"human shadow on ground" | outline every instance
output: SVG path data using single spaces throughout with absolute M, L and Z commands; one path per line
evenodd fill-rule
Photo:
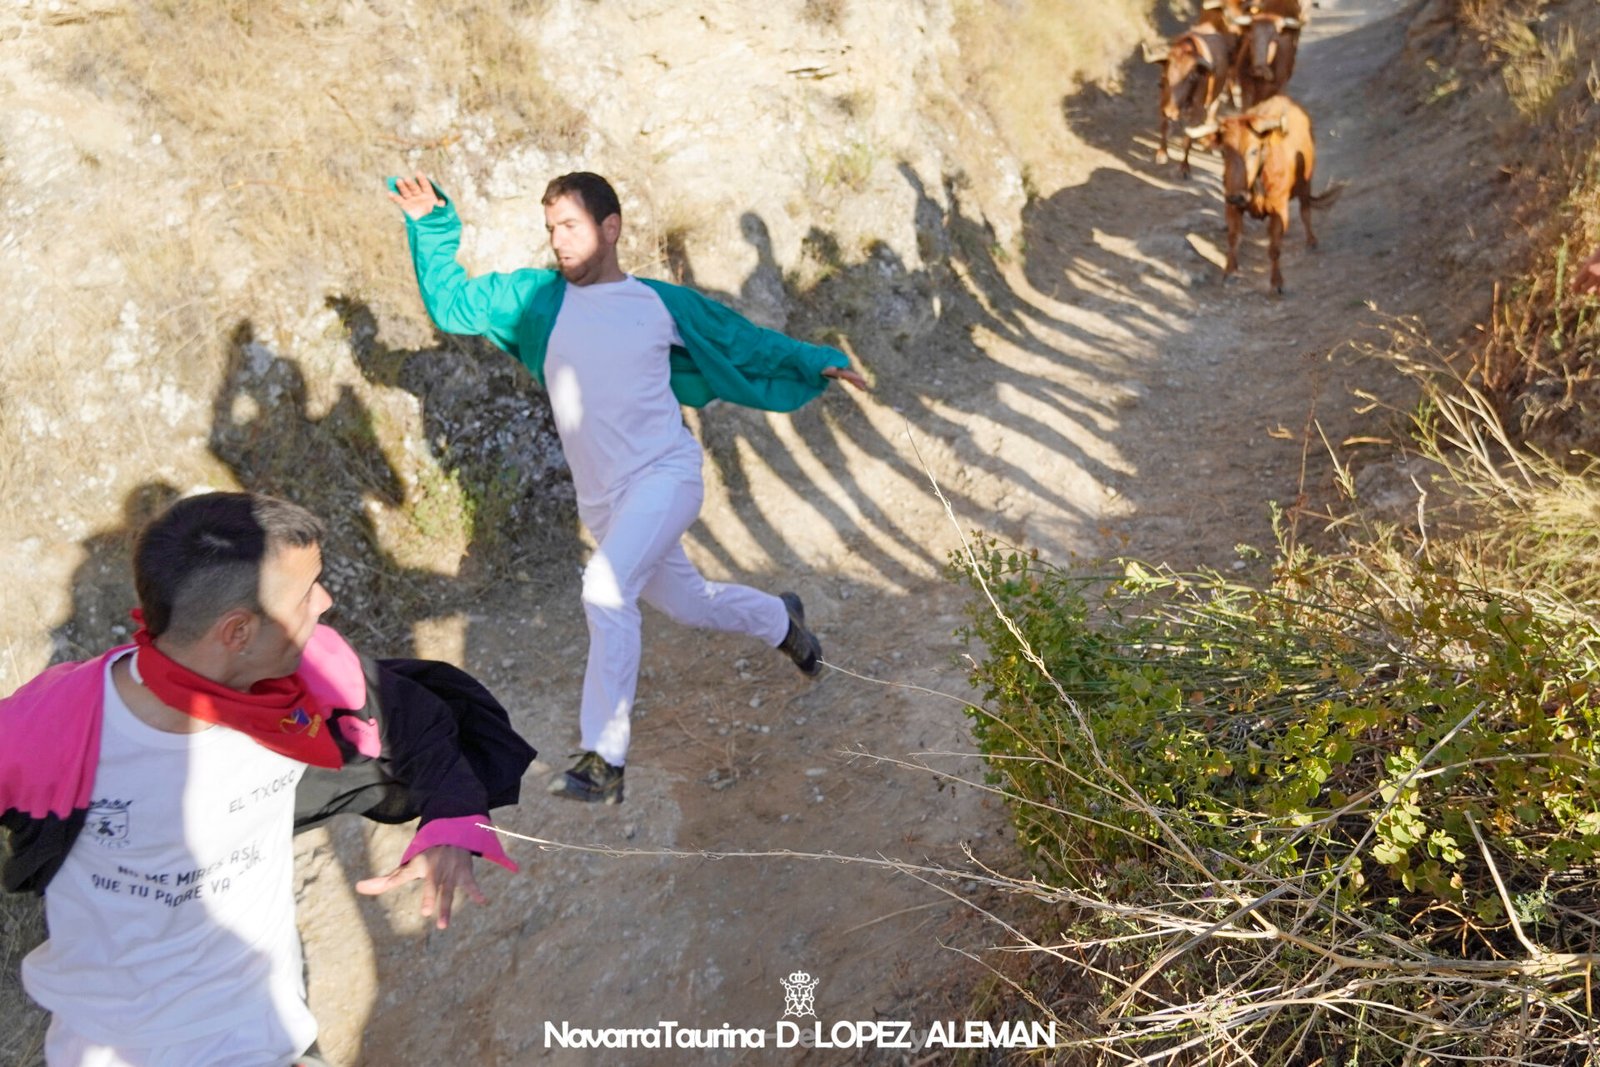
M 51 631 L 50 665 L 93 658 L 113 647 L 128 643 L 135 626 L 129 615 L 136 603 L 131 568 L 134 540 L 145 524 L 179 496 L 176 487 L 157 479 L 140 485 L 125 496 L 118 521 L 91 534 L 80 543 L 85 555 L 70 579 L 71 614 Z M 8 981 L 15 981 L 22 957 L 46 938 L 42 897 L 18 895 L 9 898 L 3 916 L 0 961 Z M 19 992 L 15 998 L 24 1010 L 13 1020 L 0 1051 L 14 1053 L 18 1067 L 32 1067 L 43 1062 L 43 1040 L 50 1016 Z
M 496 365 L 508 359 L 485 344 L 440 336 L 436 345 L 404 351 L 383 344 L 372 311 L 360 301 L 334 296 L 327 304 L 338 316 L 364 386 L 342 382 L 324 414 L 311 413 L 301 363 L 258 342 L 250 322 L 239 322 L 229 340 L 224 379 L 214 401 L 210 449 L 242 486 L 295 500 L 319 514 L 330 528 L 325 577 L 335 603 L 327 618 L 373 654 L 412 655 L 411 634 L 418 621 L 462 613 L 503 570 L 517 568 L 534 551 L 544 554 L 572 544 L 570 495 L 544 401 L 530 389 L 517 388 Z M 419 412 L 423 434 L 402 440 L 413 404 Z M 402 448 L 420 462 L 401 463 L 390 457 Z
M 71 577 L 71 612 L 66 620 L 52 631 L 51 664 L 92 658 L 116 645 L 128 642 L 135 627 L 129 614 L 137 602 L 132 579 L 132 561 L 135 538 L 146 524 L 180 496 L 178 489 L 161 479 L 141 484 L 125 497 L 119 522 L 94 533 L 80 543 L 85 556 Z
M 384 343 L 373 311 L 359 300 L 332 296 L 326 305 L 337 315 L 361 382 L 342 382 L 321 414 L 311 410 L 303 361 L 261 344 L 248 320 L 237 324 L 227 342 L 225 374 L 213 404 L 210 450 L 242 486 L 294 500 L 321 516 L 330 531 L 324 550 L 325 580 L 335 601 L 325 620 L 373 656 L 416 656 L 416 627 L 430 620 L 447 618 L 460 625 L 466 665 L 474 659 L 476 612 L 486 591 L 537 558 L 552 571 L 571 570 L 579 548 L 573 527 L 570 483 L 557 451 L 547 406 L 506 356 L 482 342 L 438 335 L 433 345 L 399 350 Z M 330 847 L 345 884 L 391 869 L 396 857 L 375 855 L 365 834 L 331 825 Z M 401 937 L 377 903 L 362 900 L 357 907 L 373 944 L 378 989 L 401 977 L 384 946 Z M 401 909 L 419 907 L 419 890 L 414 886 L 391 891 Z M 529 726 L 516 701 L 501 695 L 525 734 Z
M 1284 243 L 1284 270 L 1291 288 L 1281 299 L 1266 291 L 1266 224 L 1246 219 L 1239 278 L 1224 286 L 1219 261 L 1207 262 L 1193 245 L 1208 245 L 1216 256 L 1227 247 L 1219 155 L 1196 148 L 1193 177 L 1181 179 L 1176 163 L 1156 164 L 1157 70 L 1132 50 L 1108 85 L 1086 83 L 1061 97 L 1062 116 L 1075 134 L 1111 160 L 1082 182 L 1030 203 L 1025 215 L 1025 274 L 1034 288 L 1086 307 L 1101 299 L 1138 301 L 1170 323 L 1167 332 L 1146 335 L 1155 350 L 1143 375 L 1153 390 L 1189 389 L 1185 397 L 1132 407 L 1108 439 L 1130 455 L 1157 433 L 1171 438 L 1175 463 L 1153 464 L 1118 486 L 1149 551 L 1171 553 L 1176 566 L 1215 562 L 1214 529 L 1232 529 L 1259 545 L 1270 544 L 1269 500 L 1297 502 L 1331 496 L 1323 447 L 1300 441 L 1314 416 L 1326 431 L 1348 420 L 1334 385 L 1376 385 L 1376 370 L 1352 371 L 1325 357 L 1362 327 L 1368 299 L 1390 307 L 1401 285 L 1367 230 L 1375 225 L 1360 203 L 1374 162 L 1388 172 L 1383 115 L 1393 89 L 1384 73 L 1406 38 L 1406 9 L 1372 19 L 1367 11 L 1314 11 L 1289 92 L 1311 114 L 1319 152 L 1313 189 L 1320 193 L 1335 179 L 1358 179 L 1333 211 L 1316 217 L 1322 250 L 1307 251 L 1297 217 Z M 1268 411 L 1256 404 L 1257 425 L 1237 422 L 1242 392 L 1270 395 L 1280 407 Z M 1217 482 L 1216 495 L 1194 492 L 1196 476 Z M 1285 374 L 1269 369 L 1273 359 L 1296 368 Z
M 1129 327 L 1161 331 L 1160 321 L 1097 327 L 1062 318 L 1015 290 L 993 227 L 969 210 L 957 180 L 947 178 L 942 204 L 909 165 L 899 171 L 915 194 L 914 220 L 922 266 L 913 268 L 884 241 L 869 244 L 857 262 L 848 262 L 835 235 L 815 227 L 803 242 L 817 279 L 810 286 L 793 288 L 787 321 L 771 323 L 794 335 L 846 348 L 876 379 L 871 402 L 901 412 L 914 435 L 945 441 L 965 467 L 982 472 L 983 480 L 1019 487 L 1063 514 L 1090 524 L 1097 505 L 1072 498 L 1022 463 L 1002 461 L 972 435 L 970 419 L 989 420 L 996 435 L 1016 436 L 1070 460 L 1098 480 L 1113 473 L 1078 444 L 1069 427 L 1097 427 L 1114 415 L 1103 403 L 1057 381 L 1048 381 L 986 353 L 974 335 L 987 334 L 1033 359 L 1081 376 L 1095 375 Z M 840 388 L 831 388 L 822 400 L 788 417 L 802 448 L 817 460 L 822 472 L 807 478 L 796 461 L 784 464 L 794 495 L 847 543 L 853 556 L 893 586 L 910 589 L 926 571 L 905 561 L 927 558 L 928 548 L 889 503 L 877 500 L 852 469 L 861 454 L 889 464 L 909 485 L 924 486 L 926 475 L 906 442 L 890 439 L 874 420 L 858 416 Z M 736 500 L 755 484 L 753 464 L 772 464 L 784 450 L 762 414 L 714 404 L 698 420 L 711 464 Z M 738 507 L 736 522 L 779 566 L 799 564 L 788 530 L 778 527 L 760 507 Z M 757 252 L 754 278 L 768 272 L 774 258 L 764 221 L 752 212 L 742 219 L 742 232 Z M 966 483 L 942 486 L 959 513 L 981 514 L 988 508 Z M 695 284 L 693 257 L 680 247 L 669 248 L 668 263 L 677 281 Z M 701 547 L 730 569 L 738 566 L 731 553 L 700 525 L 691 534 Z M 749 303 L 748 285 L 737 294 L 713 291 L 710 295 L 741 308 Z
M 1174 162 L 1156 163 L 1160 66 L 1145 61 L 1137 48 L 1127 55 L 1113 77 L 1081 85 L 1060 99 L 1063 121 L 1089 145 L 1114 157 L 1125 170 L 1101 167 L 1084 185 L 1065 188 L 1031 204 L 1025 218 L 1027 278 L 1040 291 L 1067 300 L 1091 279 L 1116 271 L 1119 257 L 1106 255 L 1105 244 L 1130 245 L 1169 268 L 1158 272 L 1183 285 L 1219 282 L 1221 269 L 1188 246 L 1191 234 L 1225 249 L 1226 229 L 1222 198 L 1220 150 L 1194 145 L 1192 177 L 1181 178 L 1175 158 L 1182 152 L 1181 128 L 1169 145 Z M 1324 121 L 1348 101 L 1338 95 L 1374 87 L 1373 105 L 1379 112 L 1393 105 L 1382 70 L 1388 54 L 1398 49 L 1383 44 L 1405 40 L 1408 11 L 1370 20 L 1364 11 L 1317 9 L 1300 46 L 1298 68 L 1286 91 L 1310 113 L 1318 139 L 1319 161 L 1313 188 L 1320 193 L 1333 177 L 1327 157 L 1338 157 L 1348 138 L 1333 139 Z M 1243 245 L 1247 265 L 1265 259 L 1266 225 L 1247 220 Z M 1113 299 L 1160 300 L 1161 295 L 1136 281 L 1114 284 Z M 1163 37 L 1181 32 L 1188 23 L 1167 12 L 1160 21 Z M 1223 115 L 1235 111 L 1230 99 L 1224 99 Z M 1225 290 L 1209 289 L 1212 299 Z M 1092 227 L 1094 240 L 1083 239 Z

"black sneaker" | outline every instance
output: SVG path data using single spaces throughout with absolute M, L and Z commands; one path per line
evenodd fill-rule
M 624 796 L 624 767 L 611 765 L 595 752 L 583 752 L 571 768 L 552 777 L 547 791 L 555 796 L 570 800 L 613 805 L 622 803 Z
M 788 630 L 778 649 L 788 655 L 798 668 L 807 676 L 815 676 L 820 673 L 822 649 L 816 636 L 805 626 L 803 605 L 798 595 L 792 592 L 786 592 L 779 595 L 787 610 L 789 621 Z

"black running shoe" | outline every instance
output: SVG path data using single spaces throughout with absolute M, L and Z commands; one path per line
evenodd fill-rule
M 555 796 L 576 801 L 613 805 L 622 803 L 624 798 L 624 767 L 611 765 L 595 752 L 583 752 L 571 768 L 554 776 L 548 786 L 549 793 Z
M 798 668 L 807 676 L 815 676 L 820 673 L 822 649 L 816 636 L 805 626 L 803 605 L 798 595 L 792 592 L 786 592 L 779 595 L 787 610 L 789 621 L 788 630 L 778 649 L 788 655 Z

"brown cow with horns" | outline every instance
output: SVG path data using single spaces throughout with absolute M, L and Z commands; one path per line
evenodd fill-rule
M 1198 24 L 1174 38 L 1163 47 L 1144 51 L 1148 62 L 1161 64 L 1160 99 L 1160 130 L 1156 161 L 1164 164 L 1168 159 L 1167 147 L 1169 124 L 1177 122 L 1185 126 L 1184 152 L 1179 171 L 1186 178 L 1190 173 L 1189 156 L 1192 143 L 1215 132 L 1215 118 L 1232 70 L 1236 38 L 1212 25 Z
M 1276 292 L 1283 293 L 1283 281 L 1279 263 L 1283 235 L 1288 226 L 1290 199 L 1298 199 L 1308 247 L 1315 248 L 1318 243 L 1310 219 L 1310 209 L 1331 206 L 1342 188 L 1336 185 L 1320 196 L 1312 196 L 1311 183 L 1315 166 L 1315 149 L 1310 118 L 1298 104 L 1282 94 L 1273 96 L 1241 114 L 1220 119 L 1224 170 L 1223 179 L 1226 208 L 1228 249 L 1224 278 L 1231 277 L 1238 269 L 1238 249 L 1245 213 L 1268 220 L 1271 285 Z
M 1234 72 L 1244 107 L 1248 108 L 1273 95 L 1284 91 L 1293 74 L 1300 33 L 1303 23 L 1299 0 L 1265 0 L 1250 6 L 1247 13 L 1234 17 L 1234 24 L 1241 34 Z

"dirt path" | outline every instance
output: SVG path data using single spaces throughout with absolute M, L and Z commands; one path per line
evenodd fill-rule
M 644 676 L 625 806 L 599 811 L 546 800 L 542 781 L 576 743 L 575 705 L 584 654 L 575 572 L 540 575 L 534 586 L 511 585 L 464 624 L 419 634 L 425 652 L 460 657 L 508 696 L 527 734 L 545 751 L 507 828 L 557 841 L 637 850 L 800 851 L 966 867 L 962 849 L 1003 864 L 1012 853 L 1003 809 L 972 788 L 942 788 L 933 775 L 884 761 L 926 760 L 956 775 L 980 775 L 970 750 L 961 705 L 925 691 L 964 692 L 954 637 L 962 597 L 940 574 L 957 532 L 925 485 L 924 462 L 947 490 L 964 526 L 980 526 L 1049 554 L 1131 552 L 1192 565 L 1232 566 L 1239 541 L 1267 546 L 1267 499 L 1292 503 L 1302 487 L 1327 481 L 1319 446 L 1303 484 L 1301 434 L 1313 409 L 1333 441 L 1352 432 L 1351 386 L 1380 387 L 1371 368 L 1322 357 L 1368 319 L 1366 300 L 1394 313 L 1424 309 L 1439 286 L 1407 254 L 1416 234 L 1369 84 L 1398 50 L 1405 30 L 1394 3 L 1325 1 L 1315 13 L 1294 86 L 1314 118 L 1321 151 L 1317 188 L 1336 178 L 1351 181 L 1337 209 L 1320 220 L 1324 251 L 1308 255 L 1297 228 L 1286 244 L 1287 298 L 1267 294 L 1263 228 L 1251 228 L 1241 281 L 1225 288 L 1185 241 L 1191 232 L 1222 240 L 1217 163 L 1203 157 L 1191 182 L 1151 163 L 1152 89 L 1138 71 L 1127 96 L 1066 101 L 1085 143 L 1080 179 L 1029 209 L 1025 259 L 1004 270 L 969 269 L 972 306 L 948 312 L 981 346 L 920 353 L 915 381 L 885 381 L 871 399 L 835 393 L 794 419 L 713 408 L 697 427 L 708 444 L 708 497 L 692 552 L 710 575 L 801 591 L 837 671 L 809 684 L 773 652 L 647 620 Z M 545 1021 L 581 1027 L 772 1027 L 784 1009 L 780 977 L 801 969 L 816 977 L 819 1018 L 934 1020 L 967 1014 L 951 997 L 980 972 L 944 943 L 975 947 L 1001 940 L 958 901 L 972 887 L 817 859 L 618 857 L 516 846 L 523 874 L 488 873 L 491 908 L 469 908 L 446 935 L 421 934 L 413 897 L 373 904 L 349 896 L 350 873 L 393 861 L 403 835 L 348 826 L 302 842 L 312 998 L 336 1063 L 861 1063 L 861 1052 L 607 1053 L 546 1050 Z

